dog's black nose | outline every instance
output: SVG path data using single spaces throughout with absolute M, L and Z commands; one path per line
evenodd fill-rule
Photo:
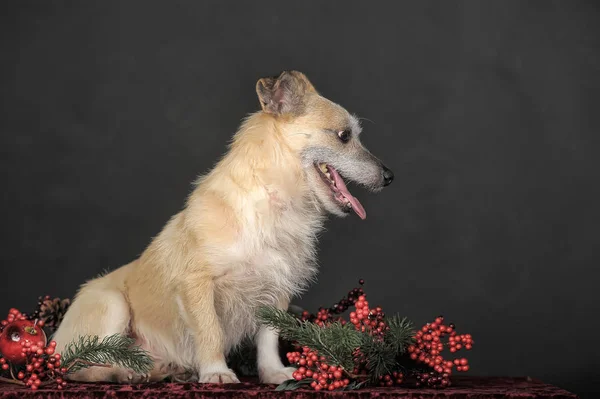
M 387 186 L 392 183 L 393 179 L 394 179 L 394 175 L 392 171 L 385 166 L 383 165 L 382 164 L 383 172 L 384 186 Z

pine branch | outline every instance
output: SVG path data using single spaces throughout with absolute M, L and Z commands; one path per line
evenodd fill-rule
M 372 381 L 376 381 L 379 376 L 388 375 L 398 368 L 396 348 L 392 345 L 368 335 L 364 334 L 363 337 L 363 342 L 361 345 L 361 352 L 366 362 L 366 366 L 368 373 Z
M 79 339 L 68 344 L 62 354 L 62 364 L 67 368 L 69 373 L 73 372 L 86 367 L 116 365 L 132 370 L 137 373 L 142 374 L 149 372 L 153 367 L 153 361 L 149 353 L 138 346 L 134 346 L 135 340 L 119 334 L 115 334 L 100 340 L 98 336 L 91 336 L 79 337 Z
M 279 330 L 279 335 L 285 339 L 291 340 L 287 335 L 294 335 L 297 329 L 301 327 L 302 321 L 288 312 L 287 311 L 268 306 L 264 306 L 259 309 L 257 315 L 260 322 L 267 326 Z
M 366 361 L 366 366 L 369 374 L 374 380 L 383 375 L 388 375 L 400 368 L 399 359 L 401 355 L 405 353 L 407 347 L 412 343 L 414 334 L 412 323 L 405 318 L 395 315 L 385 320 L 390 329 L 387 330 L 383 341 L 373 338 L 368 335 L 363 335 L 363 341 L 361 345 L 361 351 Z
M 354 366 L 353 359 L 353 351 L 361 345 L 361 333 L 355 330 L 353 325 L 343 325 L 339 322 L 335 322 L 323 327 L 307 321 L 301 321 L 286 311 L 270 307 L 264 307 L 259 310 L 258 315 L 259 320 L 264 324 L 270 327 L 278 330 L 281 337 L 286 340 L 296 342 L 301 346 L 307 346 L 316 351 L 322 356 L 326 357 L 326 362 L 332 365 L 338 365 L 342 367 L 346 370 L 352 370 Z
M 399 355 L 404 353 L 409 345 L 412 344 L 415 332 L 413 328 L 413 324 L 406 317 L 402 318 L 397 315 L 395 315 L 386 320 L 389 328 L 385 335 L 385 342 Z

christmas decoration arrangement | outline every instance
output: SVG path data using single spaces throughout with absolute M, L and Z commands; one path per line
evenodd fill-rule
M 306 388 L 318 391 L 333 391 L 358 389 L 369 385 L 387 387 L 402 385 L 444 388 L 452 384 L 451 377 L 454 372 L 467 372 L 470 367 L 467 358 L 458 356 L 457 352 L 472 349 L 473 340 L 470 334 L 459 334 L 454 324 L 446 324 L 442 315 L 416 330 L 410 321 L 397 315 L 387 316 L 379 306 L 370 306 L 362 286 L 365 282 L 361 279 L 358 286 L 330 308 L 320 308 L 316 314 L 292 306 L 287 311 L 268 306 L 260 309 L 259 320 L 265 325 L 279 330 L 282 356 L 291 365 L 297 368 L 292 378 L 278 386 L 275 390 L 290 390 Z M 56 343 L 50 339 L 60 324 L 70 304 L 69 299 L 39 297 L 38 308 L 30 315 L 11 308 L 5 320 L 0 321 L 0 382 L 16 384 L 36 390 L 44 386 L 52 386 L 62 390 L 67 384 L 68 374 L 90 366 L 104 367 L 121 366 L 141 374 L 149 372 L 153 365 L 152 357 L 135 344 L 133 339 L 118 334 L 101 339 L 87 336 L 69 344 L 62 353 L 56 353 Z M 249 341 L 229 356 L 227 364 L 241 376 L 256 376 L 256 350 Z M 349 311 L 347 320 L 341 315 Z
M 56 342 L 46 338 L 56 331 L 70 303 L 68 299 L 51 298 L 47 296 L 39 299 L 38 308 L 30 315 L 23 313 L 16 309 L 10 309 L 5 320 L 0 321 L 0 382 L 20 385 L 35 390 L 45 386 L 51 386 L 62 390 L 67 384 L 66 375 L 86 367 L 96 366 L 101 367 L 110 367 L 117 365 L 142 373 L 150 371 L 154 363 L 148 353 L 134 345 L 134 340 L 118 334 L 106 337 L 101 340 L 97 337 L 80 337 L 78 341 L 69 343 L 62 354 L 56 353 Z
M 297 367 L 292 379 L 281 384 L 277 390 L 290 390 L 309 387 L 317 391 L 325 391 L 357 389 L 365 385 L 386 386 L 409 384 L 437 388 L 443 388 L 451 385 L 451 376 L 454 371 L 462 372 L 469 371 L 468 359 L 455 355 L 459 350 L 471 350 L 474 341 L 470 334 L 459 334 L 454 324 L 446 324 L 441 316 L 415 331 L 411 322 L 396 315 L 389 317 L 385 315 L 381 307 L 371 307 L 361 286 L 350 291 L 348 295 L 330 308 L 320 308 L 315 316 L 304 310 L 300 315 L 274 308 L 262 308 L 259 315 L 263 323 L 280 331 L 280 337 L 296 347 L 285 355 L 290 364 Z M 339 316 L 350 309 L 349 321 Z M 444 351 L 449 352 L 449 357 L 441 356 Z M 359 285 L 365 284 L 361 278 Z

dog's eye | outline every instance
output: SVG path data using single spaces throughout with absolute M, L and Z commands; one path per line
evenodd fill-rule
M 351 132 L 348 130 L 338 131 L 338 136 L 342 142 L 346 143 L 350 140 L 351 136 Z

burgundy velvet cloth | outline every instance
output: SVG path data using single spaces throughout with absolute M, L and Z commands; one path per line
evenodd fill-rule
M 0 399 L 25 398 L 42 398 L 46 399 L 63 398 L 142 398 L 146 399 L 195 398 L 254 398 L 258 399 L 273 398 L 317 398 L 321 397 L 354 398 L 406 398 L 467 399 L 532 398 L 573 399 L 577 396 L 564 390 L 542 382 L 525 378 L 508 378 L 462 377 L 454 379 L 454 386 L 443 390 L 396 388 L 366 388 L 355 391 L 335 392 L 317 392 L 307 389 L 292 391 L 275 392 L 273 385 L 263 385 L 252 382 L 245 382 L 228 386 L 208 385 L 193 383 L 157 383 L 134 385 L 96 384 L 85 384 L 71 383 L 62 392 L 53 388 L 33 391 L 14 385 L 0 384 Z

